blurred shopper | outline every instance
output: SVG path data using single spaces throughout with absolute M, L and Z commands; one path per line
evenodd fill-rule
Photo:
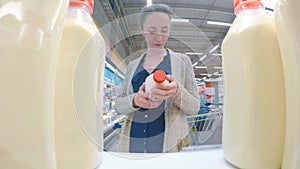
M 199 97 L 195 83 L 193 68 L 189 57 L 183 54 L 173 52 L 169 49 L 164 48 L 170 34 L 171 23 L 171 19 L 174 14 L 168 6 L 163 4 L 155 4 L 153 5 L 144 7 L 141 11 L 139 20 L 143 35 L 147 44 L 147 51 L 137 59 L 129 63 L 126 72 L 124 81 L 121 88 L 120 94 L 117 98 L 115 107 L 119 113 L 126 115 L 126 119 L 123 128 L 119 145 L 119 151 L 125 152 L 144 153 L 176 152 L 181 150 L 181 147 L 189 145 L 189 127 L 185 116 L 195 114 L 199 111 Z M 145 93 L 145 78 L 158 69 L 165 71 L 169 84 L 160 84 L 155 86 L 149 93 Z

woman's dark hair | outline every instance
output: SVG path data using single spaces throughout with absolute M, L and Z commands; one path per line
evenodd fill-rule
M 157 12 L 164 13 L 168 15 L 170 19 L 174 16 L 174 12 L 172 11 L 170 7 L 164 4 L 154 4 L 152 5 L 143 7 L 140 13 L 139 18 L 139 23 L 142 29 L 143 27 L 144 22 L 148 16 L 149 15 L 155 12 Z

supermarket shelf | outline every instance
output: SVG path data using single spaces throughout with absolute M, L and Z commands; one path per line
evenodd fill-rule
M 114 127 L 115 123 L 117 123 L 124 119 L 125 117 L 126 116 L 122 115 L 120 116 L 115 120 L 111 122 L 105 126 L 104 125 L 103 133 L 105 134 L 106 133 Z
M 116 129 L 115 126 L 115 124 L 120 122 L 121 121 L 126 117 L 122 115 L 123 116 L 120 116 L 115 120 L 111 122 L 107 125 L 104 128 L 103 132 L 104 136 L 103 136 L 104 138 L 103 143 L 105 152 L 106 151 L 115 151 L 116 149 L 117 144 L 119 139 L 120 131 L 121 133 L 120 129 Z
M 115 130 L 109 135 L 105 138 L 103 142 L 104 142 L 104 151 L 114 152 L 117 151 L 117 147 L 120 136 L 119 138 L 120 135 L 119 132 L 120 134 L 120 129 L 117 129 Z

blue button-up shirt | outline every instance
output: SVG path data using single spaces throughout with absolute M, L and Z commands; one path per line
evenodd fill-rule
M 165 105 L 165 100 L 159 107 L 151 109 L 147 109 L 141 108 L 134 112 L 133 120 L 132 122 L 130 136 L 130 152 L 139 153 L 158 153 L 162 152 L 163 148 L 164 135 L 165 127 L 165 113 L 164 109 Z M 163 70 L 168 74 L 171 74 L 170 58 L 169 51 L 161 63 L 153 70 L 153 72 L 149 73 L 142 66 L 145 58 L 145 54 L 143 57 L 136 70 L 131 82 L 133 87 L 134 92 L 137 93 L 140 87 L 148 76 L 152 73 L 158 69 Z

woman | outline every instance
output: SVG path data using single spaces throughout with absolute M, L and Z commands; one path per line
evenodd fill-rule
M 170 34 L 171 17 L 173 16 L 173 13 L 167 5 L 159 4 L 155 4 L 143 8 L 140 14 L 140 24 L 142 32 L 147 44 L 147 51 L 139 58 L 129 63 L 121 89 L 120 95 L 117 97 L 115 107 L 119 113 L 126 115 L 126 118 L 119 144 L 119 151 L 125 152 L 146 153 L 175 152 L 180 151 L 188 137 L 189 130 L 186 118 L 186 114 L 196 114 L 199 110 L 199 98 L 195 84 L 194 75 L 191 62 L 188 56 L 174 52 L 164 48 Z M 167 75 L 167 80 L 171 83 L 157 85 L 151 89 L 150 93 L 145 93 L 145 81 L 146 77 L 158 69 L 164 70 Z

